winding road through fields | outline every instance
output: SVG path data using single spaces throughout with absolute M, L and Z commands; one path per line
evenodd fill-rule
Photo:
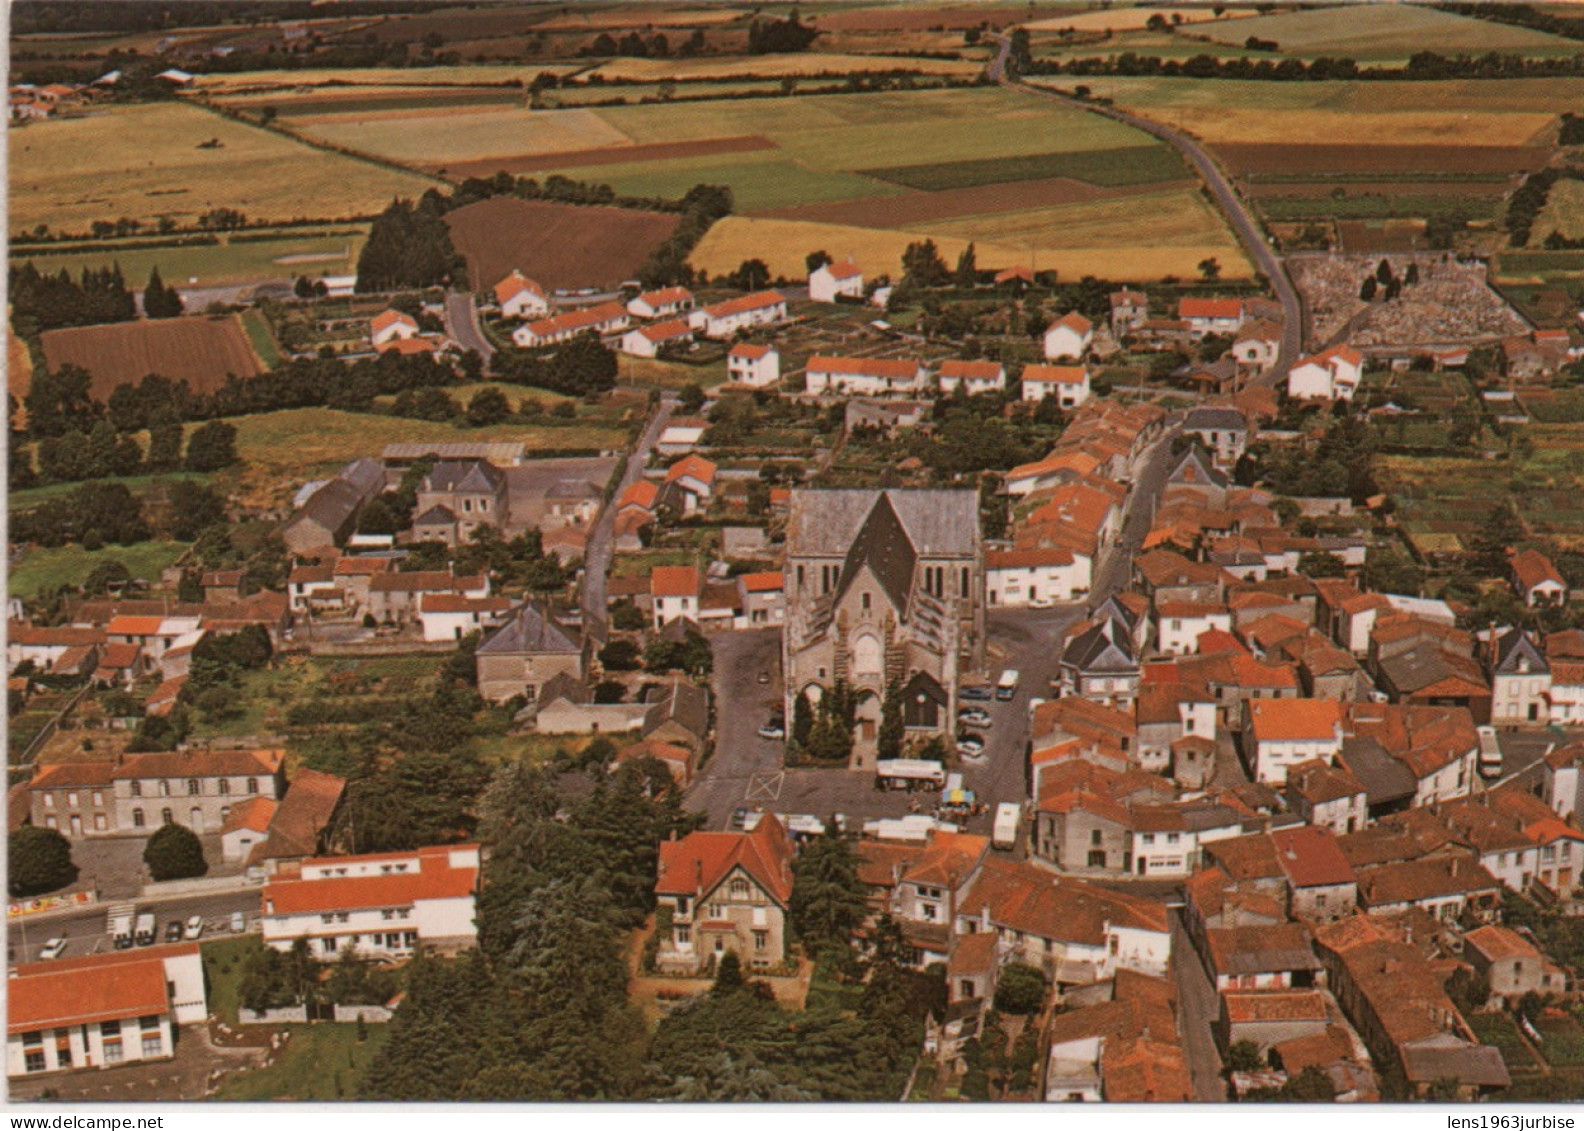
M 1282 338 L 1276 361 L 1257 381 L 1270 386 L 1284 381 L 1289 370 L 1301 355 L 1303 316 L 1301 300 L 1280 256 L 1270 247 L 1257 220 L 1211 155 L 1190 135 L 1111 106 L 1074 98 L 1049 89 L 1029 85 L 1007 65 L 1012 43 L 1009 35 L 995 34 L 1000 49 L 987 67 L 986 76 L 995 82 L 1113 119 L 1172 145 L 1193 164 L 1257 269 L 1268 279 L 1283 310 Z

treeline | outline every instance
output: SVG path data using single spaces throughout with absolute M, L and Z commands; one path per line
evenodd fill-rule
M 803 52 L 819 34 L 818 30 L 800 22 L 795 9 L 785 20 L 757 19 L 750 26 L 748 40 L 748 50 L 750 54 L 766 54 Z
M 547 351 L 500 350 L 494 357 L 494 372 L 501 380 L 516 384 L 541 388 L 571 396 L 589 396 L 608 391 L 616 386 L 618 365 L 615 353 L 603 345 L 596 334 L 591 331 Z
M 1492 53 L 1476 56 L 1446 56 L 1433 52 L 1421 52 L 1411 56 L 1406 66 L 1361 68 L 1354 59 L 1322 56 L 1307 62 L 1292 57 L 1278 61 L 1267 59 L 1223 58 L 1205 53 L 1183 60 L 1125 52 L 1113 57 L 1031 60 L 1019 70 L 1025 75 L 1129 76 L 1212 78 L 1264 81 L 1426 81 L 1456 79 L 1533 78 L 1584 75 L 1584 53 L 1550 58 L 1529 58 L 1521 55 Z
M 687 261 L 689 255 L 713 224 L 731 213 L 734 201 L 731 187 L 722 185 L 699 184 L 690 189 L 681 200 L 683 216 L 670 236 L 653 250 L 638 272 L 640 281 L 648 288 L 696 282 L 696 274 Z
M 1584 180 L 1584 169 L 1566 168 L 1548 168 L 1531 173 L 1509 199 L 1504 222 L 1513 247 L 1526 247 L 1532 235 L 1533 224 L 1545 207 L 1552 189 L 1559 180 Z M 1572 246 L 1574 241 L 1569 241 L 1554 230 L 1547 239 L 1545 246 L 1550 249 L 1560 249 Z
M 1488 3 L 1445 3 L 1439 6 L 1452 13 L 1494 22 L 1520 26 L 1572 39 L 1584 39 L 1584 17 L 1559 15 L 1554 11 L 1540 10 L 1530 4 Z
M 444 285 L 466 276 L 466 262 L 453 245 L 443 217 L 449 206 L 447 198 L 432 190 L 420 197 L 416 205 L 404 199 L 394 200 L 374 221 L 358 259 L 356 289 L 361 294 Z
M 55 275 L 43 274 L 30 262 L 9 268 L 9 300 L 12 306 L 13 325 L 20 336 L 30 336 L 35 332 L 57 328 L 127 321 L 136 317 L 136 301 L 118 266 L 96 269 L 85 268 L 75 282 L 65 268 Z

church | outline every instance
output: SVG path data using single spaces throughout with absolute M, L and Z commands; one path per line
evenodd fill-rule
M 874 750 L 885 690 L 895 680 L 902 688 L 904 722 L 911 738 L 953 733 L 959 679 L 984 667 L 983 553 L 976 490 L 917 489 L 793 490 L 786 539 L 785 583 L 788 614 L 782 643 L 788 718 L 800 693 L 815 703 L 840 680 L 858 695 L 855 749 L 860 758 Z

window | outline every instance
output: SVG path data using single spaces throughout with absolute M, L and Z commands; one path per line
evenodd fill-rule
M 141 828 L 145 827 L 145 818 L 144 811 L 140 808 L 135 808 L 132 813 L 132 823 L 135 828 Z
M 159 796 L 170 796 L 171 792 L 170 784 L 169 780 L 161 779 L 159 782 Z
M 53 808 L 55 805 L 55 800 L 53 792 L 45 792 L 43 795 L 43 803 L 46 808 Z
M 768 945 L 768 930 L 753 930 L 754 947 L 756 951 L 763 951 L 767 949 Z
M 142 797 L 142 782 L 135 780 L 130 783 L 130 793 L 132 797 Z
M 1102 845 L 1102 832 L 1097 829 L 1092 831 L 1091 836 L 1091 845 L 1096 847 Z
M 1181 837 L 1176 833 L 1167 833 L 1166 841 L 1168 845 L 1174 845 L 1179 843 Z
M 678 914 L 685 915 L 689 913 L 690 901 L 689 897 L 678 897 L 676 900 L 676 910 Z
M 691 928 L 687 926 L 675 927 L 675 940 L 679 946 L 686 946 L 690 945 L 691 939 Z
M 733 900 L 744 900 L 748 898 L 750 893 L 750 888 L 748 883 L 742 879 L 735 879 L 731 882 L 730 889 L 730 895 Z
M 105 1041 L 103 1045 L 103 1061 L 107 1064 L 113 1064 L 122 1063 L 124 1056 L 123 1045 L 118 1035 L 116 1038 Z
M 1102 850 L 1088 852 L 1087 866 L 1094 868 L 1106 868 L 1107 856 L 1106 852 Z
M 107 831 L 107 822 L 106 815 L 102 813 L 98 813 L 94 815 L 94 827 L 96 831 Z
M 866 591 L 861 594 L 861 607 L 863 611 L 870 611 L 872 607 L 872 603 L 871 594 Z
M 37 1050 L 30 1050 L 25 1053 L 25 1071 L 30 1072 L 40 1072 L 46 1069 L 44 1054 L 42 1048 Z
M 935 922 L 938 918 L 938 909 L 936 905 L 931 903 L 921 903 L 920 907 L 922 918 L 926 921 Z
M 229 779 L 223 778 L 218 780 L 218 793 L 223 796 L 229 795 L 230 789 Z
M 168 825 L 173 823 L 173 811 L 169 808 L 163 808 L 161 811 L 162 824 Z
M 58 829 L 58 823 L 57 818 L 53 815 L 47 815 L 45 818 L 45 827 L 48 829 Z
M 333 955 L 337 949 L 335 937 L 326 937 L 321 940 L 321 945 L 323 953 L 327 955 Z
M 199 779 L 192 778 L 187 780 L 187 791 L 188 795 L 199 795 L 201 788 Z
M 157 1032 L 151 1034 L 145 1033 L 142 1039 L 142 1055 L 145 1059 L 161 1056 L 164 1052 L 162 1035 Z
M 251 795 L 259 793 L 259 786 L 257 777 L 251 777 L 247 779 L 247 793 Z
M 93 790 L 91 796 L 92 804 L 95 806 L 102 806 L 104 803 L 102 790 Z
M 1146 845 L 1153 845 L 1155 840 L 1154 834 L 1147 833 L 1142 835 L 1142 842 Z
M 78 805 L 78 795 L 76 791 L 70 791 L 67 795 L 67 806 L 71 808 L 76 808 Z

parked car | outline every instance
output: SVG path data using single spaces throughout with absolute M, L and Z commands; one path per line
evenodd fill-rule
M 195 940 L 201 937 L 205 924 L 201 915 L 193 915 L 187 920 L 183 934 L 185 940 Z
M 757 677 L 757 682 L 762 685 L 770 683 L 771 679 L 770 672 L 767 670 L 762 670 Z
M 172 920 L 168 922 L 165 933 L 165 942 L 168 943 L 178 942 L 182 940 L 184 928 L 181 920 Z
M 67 939 L 60 937 L 49 939 L 40 952 L 39 961 L 46 961 L 56 959 L 63 954 L 67 946 Z
M 967 733 L 959 734 L 956 745 L 956 752 L 960 755 L 967 758 L 977 758 L 983 756 L 985 745 L 983 738 Z
M 964 700 L 973 701 L 991 701 L 994 697 L 994 690 L 989 685 L 969 685 L 962 687 L 959 691 L 959 697 Z
M 757 733 L 759 737 L 770 740 L 781 740 L 785 738 L 785 729 L 784 722 L 779 719 L 773 718 L 758 729 Z
M 239 911 L 231 913 L 230 922 L 230 928 L 233 933 L 243 933 L 246 929 L 246 923 L 244 914 Z
M 730 821 L 730 828 L 734 831 L 742 831 L 745 827 L 750 810 L 746 808 L 739 808 L 733 811 Z
M 959 722 L 965 725 L 978 728 L 988 728 L 992 726 L 993 719 L 988 712 L 977 708 L 967 708 L 959 711 L 958 716 Z

